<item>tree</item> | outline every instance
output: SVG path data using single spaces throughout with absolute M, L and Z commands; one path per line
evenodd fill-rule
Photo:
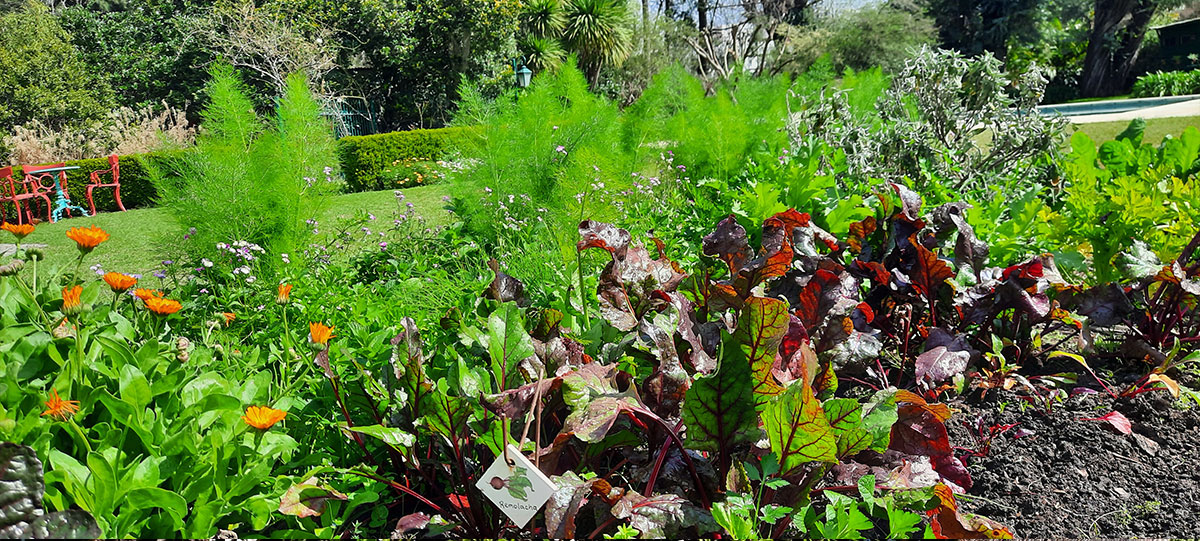
M 198 2 L 167 0 L 140 0 L 119 9 L 105 10 L 90 7 L 70 7 L 59 13 L 58 20 L 72 37 L 72 41 L 88 65 L 104 68 L 99 74 L 113 90 L 119 105 L 139 109 L 149 106 L 159 107 L 163 101 L 178 108 L 190 107 L 194 117 L 205 80 L 205 67 L 214 57 L 191 29 L 191 21 L 202 13 Z
M 280 94 L 286 89 L 288 76 L 297 73 L 302 74 L 315 86 L 317 95 L 322 95 L 325 76 L 337 67 L 337 49 L 330 29 L 321 25 L 308 24 L 280 12 L 258 7 L 250 0 L 215 7 L 200 27 L 207 42 L 232 65 L 248 69 L 261 79 L 268 83 Z
M 1138 58 L 1139 53 L 1151 20 L 1159 10 L 1177 3 L 1170 0 L 1095 0 L 1092 25 L 1080 86 L 1081 94 L 1086 97 L 1108 96 L 1120 93 L 1130 82 L 1131 71 Z
M 70 42 L 70 37 L 57 22 L 46 6 L 37 2 L 30 2 L 20 11 L 0 16 L 0 130 L 7 133 L 13 126 L 36 120 L 52 128 L 81 124 L 102 119 L 114 105 L 111 91 L 105 82 L 97 77 Z
M 1010 39 L 1017 33 L 1033 27 L 1046 0 L 926 0 L 927 12 L 936 22 L 942 47 L 956 50 L 967 55 L 974 56 L 987 52 L 1002 60 L 1006 58 Z
M 579 55 L 580 63 L 588 77 L 590 83 L 594 88 L 598 85 L 601 66 L 618 64 L 628 57 L 632 49 L 632 23 L 626 3 L 621 0 L 569 0 L 564 8 L 565 23 L 562 33 L 562 40 L 567 47 Z

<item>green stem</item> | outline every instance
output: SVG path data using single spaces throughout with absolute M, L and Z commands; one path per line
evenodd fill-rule
M 93 450 L 88 440 L 81 429 L 71 417 L 67 419 L 68 424 L 73 430 L 75 437 L 81 441 L 89 454 L 93 453 Z
M 35 290 L 29 287 L 18 275 L 15 280 L 29 297 L 32 304 L 35 306 L 42 317 L 44 323 L 49 331 L 52 325 L 50 319 L 36 298 Z

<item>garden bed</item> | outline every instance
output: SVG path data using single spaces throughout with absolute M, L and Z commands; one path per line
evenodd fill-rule
M 1200 409 L 1180 409 L 1167 393 L 1150 393 L 1115 401 L 1105 394 L 1078 394 L 1048 411 L 1034 406 L 1021 407 L 1024 401 L 1010 393 L 989 394 L 984 401 L 959 403 L 955 421 L 948 424 L 952 440 L 962 445 L 976 440 L 966 425 L 983 416 L 987 425 L 1018 425 L 993 443 L 989 454 L 967 463 L 975 484 L 963 500 L 964 506 L 1005 524 L 1019 537 L 1187 537 L 1195 534 L 1194 518 L 1200 514 L 1200 471 L 1192 465 L 1200 451 Z M 1133 433 L 1126 436 L 1104 421 L 1079 420 L 1101 416 L 1111 411 L 1122 412 L 1132 423 Z

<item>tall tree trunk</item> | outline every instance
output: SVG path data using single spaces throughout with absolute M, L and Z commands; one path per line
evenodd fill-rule
M 708 0 L 697 0 L 697 18 L 698 28 L 702 34 L 711 28 L 708 14 Z
M 1096 0 L 1092 26 L 1081 81 L 1081 95 L 1085 97 L 1097 97 L 1117 94 L 1124 89 L 1133 66 L 1136 61 L 1150 21 L 1158 5 L 1158 0 Z

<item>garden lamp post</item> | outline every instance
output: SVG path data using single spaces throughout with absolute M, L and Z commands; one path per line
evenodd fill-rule
M 518 68 L 518 60 L 514 57 L 511 61 L 513 67 L 515 82 L 518 88 L 523 89 L 529 85 L 533 73 L 522 60 Z

